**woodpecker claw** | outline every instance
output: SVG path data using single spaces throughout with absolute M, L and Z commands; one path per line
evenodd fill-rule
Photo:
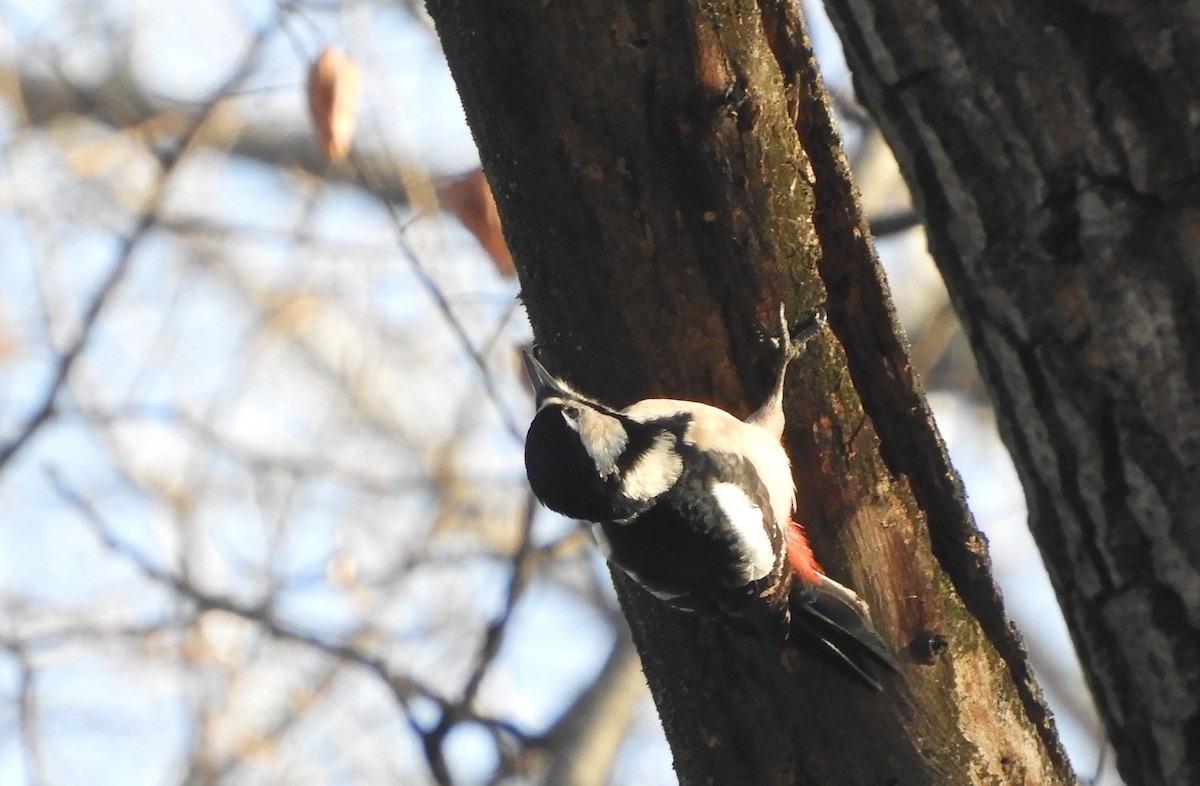
M 791 361 L 800 355 L 806 344 L 824 328 L 827 322 L 824 307 L 818 307 L 811 317 L 799 327 L 798 332 L 794 333 L 787 320 L 785 306 L 780 306 L 780 335 L 776 341 L 782 354 L 771 394 L 759 409 L 747 418 L 747 422 L 762 426 L 773 433 L 778 437 L 782 436 L 784 422 L 783 411 L 783 394 L 786 371 Z
M 781 304 L 780 314 L 781 324 L 781 334 L 783 343 L 784 355 L 795 358 L 808 342 L 824 329 L 827 324 L 827 314 L 823 305 L 817 307 L 813 313 L 805 322 L 794 325 L 788 325 L 784 308 Z
M 801 323 L 790 324 L 787 319 L 785 306 L 781 304 L 780 309 L 780 315 L 779 338 L 773 340 L 779 347 L 782 357 L 782 365 L 784 370 L 789 362 L 800 354 L 808 342 L 824 329 L 827 324 L 827 315 L 823 306 L 818 306 L 809 318 Z

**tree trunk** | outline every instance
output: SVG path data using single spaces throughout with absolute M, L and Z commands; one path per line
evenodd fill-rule
M 777 354 L 770 344 L 781 300 L 797 321 L 827 299 L 832 330 L 810 345 L 789 388 L 787 444 L 799 479 L 799 510 L 826 570 L 864 595 L 905 673 L 875 694 L 825 664 L 672 610 L 615 576 L 683 784 L 1060 784 L 1074 781 L 987 572 L 986 555 L 912 376 L 803 32 L 790 2 L 586 1 L 536 4 L 514 0 L 429 0 L 520 270 L 524 300 L 548 365 L 583 390 L 617 406 L 648 395 L 705 400 L 744 416 L 764 397 Z
M 1026 491 L 1031 523 L 1118 755 L 1119 770 L 1130 784 L 1200 784 L 1200 344 L 1200 5 L 1162 0 L 1100 0 L 1084 3 L 1013 0 L 977 4 L 963 3 L 827 0 L 861 93 L 895 150 L 928 227 L 930 244 L 974 349 Z

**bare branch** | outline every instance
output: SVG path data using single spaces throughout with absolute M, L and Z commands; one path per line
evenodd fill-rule
M 56 402 L 76 362 L 87 346 L 98 318 L 129 269 L 134 254 L 141 242 L 155 226 L 172 176 L 184 154 L 217 106 L 247 78 L 258 55 L 258 49 L 268 32 L 264 28 L 252 42 L 238 67 L 227 81 L 200 110 L 184 124 L 179 142 L 173 149 L 161 154 L 162 171 L 132 231 L 122 240 L 111 268 L 82 314 L 77 334 L 61 354 L 51 380 L 39 403 L 33 407 L 31 413 L 9 441 L 0 447 L 0 472 L 44 424 L 52 418 Z M 0 78 L 0 85 L 8 82 Z

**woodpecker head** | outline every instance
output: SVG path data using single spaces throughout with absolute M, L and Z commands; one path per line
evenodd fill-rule
M 625 520 L 644 511 L 658 495 L 667 490 L 682 473 L 682 460 L 676 450 L 677 435 L 685 423 L 678 418 L 643 423 L 582 395 L 551 374 L 528 352 L 522 356 L 534 390 L 538 409 L 527 434 L 525 452 L 527 474 L 534 494 L 548 507 L 564 515 L 592 522 Z

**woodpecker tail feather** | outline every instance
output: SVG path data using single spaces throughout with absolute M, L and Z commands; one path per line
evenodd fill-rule
M 792 637 L 818 641 L 825 655 L 838 664 L 845 667 L 864 683 L 875 690 L 882 690 L 881 686 L 867 668 L 872 663 L 894 673 L 899 672 L 890 652 L 871 621 L 869 608 L 853 591 L 821 573 L 816 585 L 794 580 L 790 597 Z

